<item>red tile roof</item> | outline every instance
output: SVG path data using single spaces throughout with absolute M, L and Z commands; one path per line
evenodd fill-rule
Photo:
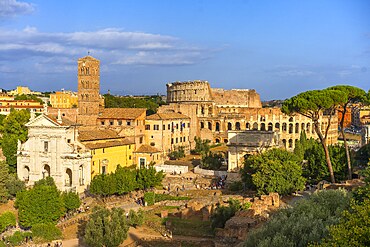
M 146 109 L 144 108 L 106 108 L 99 114 L 98 118 L 101 119 L 135 119 L 146 113 Z

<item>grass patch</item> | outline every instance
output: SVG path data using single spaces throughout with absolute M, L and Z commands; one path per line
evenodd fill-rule
M 155 202 L 157 202 L 169 200 L 179 201 L 182 200 L 188 200 L 191 198 L 184 196 L 174 196 L 167 194 L 155 194 Z
M 170 217 L 165 220 L 167 221 L 171 221 L 172 226 L 174 235 L 190 236 L 199 237 L 212 237 L 214 236 L 214 232 L 211 226 L 211 222 L 209 221 L 205 221 L 193 219 L 183 219 L 174 217 Z

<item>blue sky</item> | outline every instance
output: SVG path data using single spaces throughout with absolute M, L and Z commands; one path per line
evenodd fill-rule
M 349 84 L 368 90 L 370 86 L 370 1 L 352 0 L 269 1 L 259 0 L 250 1 L 234 0 L 134 0 L 90 1 L 24 0 L 0 0 L 0 88 L 11 89 L 18 85 L 28 86 L 34 90 L 46 91 L 63 89 L 77 90 L 77 59 L 86 55 L 90 51 L 91 55 L 101 60 L 101 92 L 106 93 L 108 89 L 117 94 L 165 94 L 166 83 L 177 81 L 208 80 L 212 87 L 257 89 L 263 100 L 287 98 L 306 90 L 319 89 L 338 84 Z

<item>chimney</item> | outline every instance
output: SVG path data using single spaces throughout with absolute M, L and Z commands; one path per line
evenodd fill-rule
M 57 121 L 60 125 L 62 122 L 61 112 L 59 108 L 58 110 L 58 112 Z

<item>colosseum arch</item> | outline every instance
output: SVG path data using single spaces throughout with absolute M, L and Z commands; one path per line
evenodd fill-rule
M 215 131 L 220 131 L 220 123 L 218 122 L 216 122 L 215 127 Z
M 248 121 L 246 124 L 246 130 L 250 130 L 250 123 Z
M 228 126 L 227 124 L 228 128 L 228 130 L 232 130 L 232 123 L 230 122 L 228 122 Z
M 253 122 L 253 128 L 251 129 L 255 130 L 258 130 L 258 125 L 256 121 L 254 124 Z
M 286 139 L 283 139 L 282 142 L 284 148 L 287 148 L 286 143 L 287 145 L 287 143 Z
M 291 139 L 289 139 L 288 143 L 290 144 L 288 144 L 290 149 L 291 148 L 293 147 L 293 140 Z
M 240 122 L 236 122 L 235 126 L 235 130 L 241 130 L 240 126 Z
M 293 122 L 294 120 L 293 116 L 292 118 L 291 116 L 289 119 L 289 122 Z
M 270 121 L 270 123 L 268 123 L 268 131 L 273 131 L 273 125 Z
M 305 129 L 305 123 L 301 123 L 301 131 L 304 131 Z
M 280 133 L 280 123 L 275 123 L 275 131 L 279 131 Z
M 212 130 L 212 122 L 208 122 L 208 129 L 211 130 Z
M 299 133 L 299 123 L 296 123 L 295 126 L 295 133 Z
M 306 126 L 306 132 L 309 134 L 311 131 L 311 127 L 310 123 L 307 123 Z
M 293 125 L 291 122 L 289 125 L 289 133 L 293 133 Z
M 266 129 L 265 123 L 261 123 L 260 131 L 261 129 L 261 131 L 265 131 Z

